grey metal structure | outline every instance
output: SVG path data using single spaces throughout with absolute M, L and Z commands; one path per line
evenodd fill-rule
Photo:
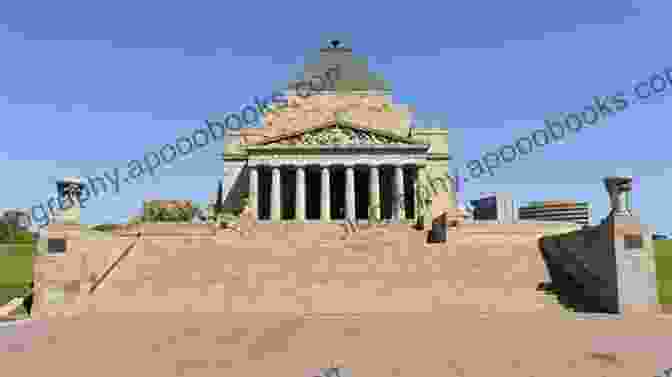
M 591 208 L 590 204 L 575 203 L 575 205 L 557 206 L 524 206 L 519 208 L 518 213 L 518 219 L 523 220 L 550 221 L 571 222 L 583 225 L 589 225 L 591 216 Z
M 495 221 L 502 224 L 511 224 L 517 222 L 518 218 L 516 214 L 517 213 L 515 203 L 510 193 L 505 193 L 499 192 L 489 196 L 476 200 L 471 200 L 470 203 L 473 210 L 472 212 L 474 221 Z

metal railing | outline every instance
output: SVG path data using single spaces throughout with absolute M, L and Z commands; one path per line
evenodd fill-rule
M 110 274 L 115 267 L 119 265 L 122 260 L 127 256 L 137 243 L 140 239 L 142 233 L 138 232 L 136 240 L 124 250 L 124 252 L 115 260 L 91 286 L 88 293 L 92 294 L 97 288 Z

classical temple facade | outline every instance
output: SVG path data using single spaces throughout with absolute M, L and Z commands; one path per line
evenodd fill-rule
M 384 81 L 368 71 L 367 63 L 352 56 L 352 50 L 344 48 L 321 49 L 318 64 L 306 65 L 302 76 L 290 83 L 285 91 L 287 106 L 264 114 L 263 127 L 227 131 L 223 158 L 225 166 L 224 185 L 225 208 L 237 208 L 246 197 L 259 222 L 300 221 L 311 222 L 350 221 L 429 222 L 421 208 L 431 202 L 432 193 L 427 188 L 430 180 L 434 180 L 435 189 L 451 192 L 454 186 L 446 183 L 449 159 L 446 129 L 413 126 L 412 111 L 409 106 L 393 104 L 389 87 Z M 297 93 L 297 83 L 325 74 L 329 69 L 339 71 L 332 87 L 311 94 Z

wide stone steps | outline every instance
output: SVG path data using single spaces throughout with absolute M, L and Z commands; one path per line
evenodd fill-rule
M 345 240 L 339 239 L 345 232 L 338 232 L 339 226 L 305 226 L 265 224 L 257 229 L 254 238 L 240 238 L 228 243 L 220 239 L 200 240 L 143 240 L 98 290 L 92 300 L 98 311 L 147 312 L 166 311 L 245 312 L 325 313 L 409 312 L 466 311 L 478 315 L 502 313 L 559 312 L 561 307 L 552 298 L 535 289 L 544 278 L 543 263 L 536 248 L 536 237 L 521 235 L 481 235 L 453 233 L 446 244 L 425 244 L 426 233 L 412 230 L 406 225 L 391 225 L 359 230 Z

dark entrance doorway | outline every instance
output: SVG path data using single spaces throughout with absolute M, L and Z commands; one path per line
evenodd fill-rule
M 393 195 L 394 179 L 393 174 L 394 172 L 392 168 L 386 166 L 379 169 L 380 183 L 381 219 L 386 220 L 391 220 L 393 213 L 393 202 L 394 200 Z
M 296 170 L 281 169 L 281 220 L 291 220 L 295 219 L 296 199 Z
M 270 220 L 271 215 L 270 210 L 270 202 L 271 194 L 270 190 L 271 186 L 271 173 L 270 169 L 263 168 L 259 168 L 259 176 L 258 193 L 259 197 L 258 206 L 258 218 L 261 220 Z
M 306 220 L 320 220 L 321 190 L 321 171 L 318 169 L 306 169 L 306 185 L 307 189 L 306 194 L 307 203 L 306 206 Z
M 355 202 L 356 206 L 355 209 L 356 219 L 368 219 L 369 211 L 369 179 L 370 173 L 368 169 L 355 169 Z
M 332 220 L 341 220 L 345 219 L 345 169 L 341 168 L 333 168 L 330 173 L 330 203 L 331 207 L 330 211 Z
M 415 219 L 415 194 L 414 190 L 416 179 L 416 171 L 413 167 L 408 169 L 404 169 L 404 195 L 405 193 L 404 203 L 405 213 L 406 219 Z

